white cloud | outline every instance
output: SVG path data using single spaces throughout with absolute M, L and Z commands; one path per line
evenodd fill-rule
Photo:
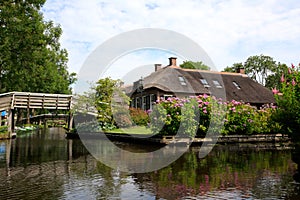
M 46 19 L 50 19 L 61 25 L 63 29 L 63 35 L 61 39 L 62 46 L 68 50 L 69 54 L 69 70 L 78 72 L 86 57 L 99 45 L 111 37 L 126 31 L 142 28 L 160 28 L 172 30 L 183 34 L 195 41 L 204 48 L 219 70 L 236 62 L 244 62 L 249 56 L 254 55 L 265 54 L 272 57 L 277 61 L 283 62 L 289 64 L 293 62 L 299 62 L 300 48 L 300 2 L 296 0 L 279 1 L 275 0 L 266 0 L 262 1 L 258 0 L 251 1 L 239 0 L 215 0 L 209 1 L 205 0 L 199 1 L 188 0 L 182 1 L 161 1 L 156 0 L 148 1 L 126 1 L 74 0 L 70 1 L 64 0 L 48 0 L 43 9 L 43 12 Z M 126 63 L 134 65 L 142 62 L 135 56 L 127 60 Z M 148 59 L 141 59 L 148 62 L 143 64 L 150 64 Z M 160 62 L 165 62 L 166 58 Z

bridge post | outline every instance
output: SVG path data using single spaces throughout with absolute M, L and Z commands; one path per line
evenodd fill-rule
M 70 111 L 68 119 L 68 129 L 71 130 L 73 126 L 74 118 L 72 113 L 70 112 L 72 111 Z
M 28 94 L 27 105 L 26 121 L 27 124 L 30 124 L 30 94 Z
M 9 171 L 10 163 L 11 148 L 12 146 L 12 140 L 7 140 L 6 143 L 6 162 L 7 174 L 10 175 L 10 169 Z
M 9 138 L 12 138 L 15 128 L 14 116 L 15 114 L 14 109 L 9 109 L 8 113 L 8 117 L 7 122 L 8 128 Z
M 47 127 L 47 121 L 45 116 L 43 116 L 43 119 L 44 131 Z

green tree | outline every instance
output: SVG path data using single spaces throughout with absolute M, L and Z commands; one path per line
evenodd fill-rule
M 129 97 L 125 94 L 123 92 L 121 88 L 122 82 L 119 80 L 114 80 L 109 77 L 98 80 L 95 87 L 95 106 L 98 112 L 98 119 L 102 128 L 105 129 L 114 128 L 112 127 L 118 126 L 118 122 L 124 121 L 128 121 L 130 117 L 128 108 L 129 102 Z
M 236 72 L 239 70 L 237 69 L 243 68 L 244 68 L 244 67 L 243 63 L 234 63 L 232 67 L 227 67 L 222 71 L 227 72 Z
M 266 78 L 266 82 L 265 85 L 266 87 L 271 89 L 275 88 L 280 90 L 282 89 L 282 85 L 280 81 L 282 74 L 287 74 L 289 70 L 288 66 L 285 64 L 281 64 L 279 61 L 277 65 L 277 66 L 273 71 L 273 73 Z
M 184 61 L 183 64 L 180 65 L 181 68 L 188 69 L 192 69 L 207 70 L 211 70 L 209 69 L 211 68 L 206 65 L 201 61 L 196 62 L 190 61 Z
M 244 64 L 245 72 L 250 78 L 265 86 L 266 86 L 266 81 L 268 76 L 274 74 L 276 71 L 277 66 L 276 61 L 274 61 L 272 57 L 263 55 L 262 54 L 258 56 L 257 55 L 249 57 Z
M 68 74 L 67 67 L 68 56 L 66 50 L 60 47 L 59 39 L 62 33 L 60 26 L 55 26 L 52 21 L 45 21 L 40 11 L 46 0 L 31 0 L 25 1 L 7 0 L 1 2 L 0 7 L 0 83 L 0 92 L 21 91 L 56 93 L 71 93 L 70 85 L 75 81 L 75 73 Z
M 279 63 L 281 62 L 276 63 L 272 57 L 263 55 L 259 55 L 251 56 L 243 63 L 234 63 L 232 67 L 227 67 L 222 71 L 229 72 L 237 72 L 239 68 L 244 68 L 245 70 L 245 74 L 247 74 L 250 78 L 263 85 L 270 89 L 275 88 L 279 88 L 281 87 L 280 80 L 281 74 L 287 72 L 288 67 L 284 64 Z
M 278 107 L 277 111 L 277 115 L 275 115 L 275 120 L 276 120 L 283 125 L 282 132 L 290 134 L 290 135 L 294 141 L 300 144 L 300 136 L 299 132 L 300 128 L 300 66 L 298 67 L 292 66 L 292 68 L 288 68 L 288 73 L 281 74 L 281 88 L 280 92 L 276 97 Z

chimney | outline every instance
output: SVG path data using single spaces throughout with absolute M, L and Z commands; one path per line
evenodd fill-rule
M 241 74 L 245 74 L 245 68 L 241 67 L 239 67 L 236 71 L 236 72 Z
M 169 66 L 177 66 L 176 63 L 176 59 L 178 58 L 174 57 L 170 57 L 169 60 Z
M 161 69 L 162 64 L 157 64 L 153 65 L 155 66 L 155 71 L 157 71 Z

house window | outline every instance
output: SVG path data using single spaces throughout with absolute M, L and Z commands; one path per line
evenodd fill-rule
M 238 83 L 234 81 L 232 82 L 233 84 L 237 89 L 241 89 L 241 88 L 238 84 Z
M 145 98 L 144 110 L 149 110 L 151 106 L 149 105 L 151 104 L 150 101 L 150 95 L 147 95 Z
M 151 95 L 151 102 L 154 102 L 152 103 L 156 102 L 157 98 L 155 94 L 151 94 L 150 97 Z
M 200 80 L 204 87 L 210 87 L 206 79 L 200 79 Z
M 136 107 L 136 99 L 134 98 L 133 97 L 131 107 Z
M 173 96 L 171 95 L 164 95 L 164 99 L 166 100 L 171 97 Z
M 142 107 L 143 110 L 147 110 L 150 109 L 150 97 L 148 94 L 147 96 L 143 96 L 143 100 Z
M 216 88 L 222 88 L 222 85 L 218 82 L 220 81 L 214 80 L 213 79 L 213 84 L 214 84 Z
M 136 97 L 136 108 L 141 108 L 142 102 L 142 98 L 140 97 Z
M 157 98 L 155 94 L 151 94 L 150 97 L 150 108 L 148 109 L 152 110 L 153 108 L 153 106 L 156 102 Z
M 181 85 L 187 85 L 185 80 L 184 77 L 180 76 L 178 78 Z

